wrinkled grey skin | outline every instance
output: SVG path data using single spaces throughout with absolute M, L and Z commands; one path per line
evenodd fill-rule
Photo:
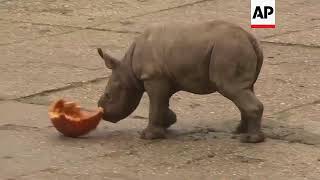
M 185 91 L 197 94 L 206 94 L 218 92 L 233 102 L 241 112 L 241 121 L 235 132 L 241 134 L 241 141 L 255 143 L 264 141 L 264 136 L 261 130 L 261 120 L 263 112 L 263 105 L 254 94 L 254 85 L 258 77 L 263 61 L 262 51 L 257 41 L 252 35 L 235 25 L 221 21 L 212 21 L 196 24 L 165 24 L 152 26 L 136 38 L 121 61 L 119 61 L 98 49 L 99 54 L 104 60 L 107 67 L 113 71 L 105 91 L 97 104 L 104 109 L 104 119 L 115 123 L 131 114 L 137 107 L 144 91 L 148 94 L 150 101 L 149 123 L 142 133 L 141 138 L 148 139 L 165 138 L 166 129 L 176 122 L 176 115 L 169 107 L 169 98 L 178 91 Z

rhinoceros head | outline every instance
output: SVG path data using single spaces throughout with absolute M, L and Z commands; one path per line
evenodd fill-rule
M 124 63 L 125 59 L 120 61 L 113 57 L 105 53 L 99 48 L 98 52 L 104 61 L 107 68 L 112 70 L 112 73 L 110 77 L 104 92 L 101 96 L 98 102 L 98 106 L 104 109 L 103 119 L 111 122 L 115 123 L 125 118 L 129 115 L 135 110 L 139 103 L 143 93 L 141 89 L 137 88 L 137 80 L 132 71 L 132 68 L 127 64 L 131 63 Z

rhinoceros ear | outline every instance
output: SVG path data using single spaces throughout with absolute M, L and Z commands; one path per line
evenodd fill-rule
M 103 52 L 101 48 L 98 48 L 97 50 L 99 54 L 104 61 L 107 68 L 112 69 L 114 69 L 119 63 L 119 61 L 111 56 Z

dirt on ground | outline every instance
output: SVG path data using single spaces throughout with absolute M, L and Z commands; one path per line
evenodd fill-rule
M 252 179 L 272 179 L 281 180 L 320 179 L 320 31 L 319 0 L 284 0 L 276 2 L 276 29 L 250 29 L 250 1 L 230 0 L 111 0 L 107 1 L 71 0 L 0 0 L 0 179 L 8 180 L 45 179 L 103 179 L 118 180 L 159 179 L 187 180 L 202 179 L 206 180 L 219 179 L 245 180 Z M 239 138 L 231 133 L 240 121 L 240 115 L 234 104 L 217 93 L 209 95 L 196 95 L 180 91 L 172 97 L 170 104 L 178 117 L 178 122 L 169 129 L 168 139 L 150 141 L 139 139 L 139 133 L 147 126 L 148 114 L 148 97 L 144 95 L 138 109 L 128 117 L 116 124 L 103 121 L 99 125 L 98 129 L 81 138 L 68 138 L 59 134 L 48 119 L 48 105 L 61 97 L 76 101 L 86 108 L 96 107 L 97 100 L 103 91 L 111 72 L 105 68 L 95 49 L 99 46 L 116 57 L 121 57 L 135 36 L 143 31 L 150 23 L 175 22 L 195 22 L 216 19 L 228 21 L 239 25 L 255 35 L 261 41 L 265 56 L 263 67 L 255 87 L 258 98 L 264 103 L 263 130 L 267 136 L 266 142 L 255 144 L 240 143 Z

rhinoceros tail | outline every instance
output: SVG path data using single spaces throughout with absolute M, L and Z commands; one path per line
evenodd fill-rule
M 255 79 L 252 85 L 252 89 L 254 85 L 257 80 L 261 70 L 263 62 L 263 53 L 262 48 L 260 44 L 256 38 L 251 34 L 248 33 L 248 37 L 256 54 L 257 58 L 256 75 Z

